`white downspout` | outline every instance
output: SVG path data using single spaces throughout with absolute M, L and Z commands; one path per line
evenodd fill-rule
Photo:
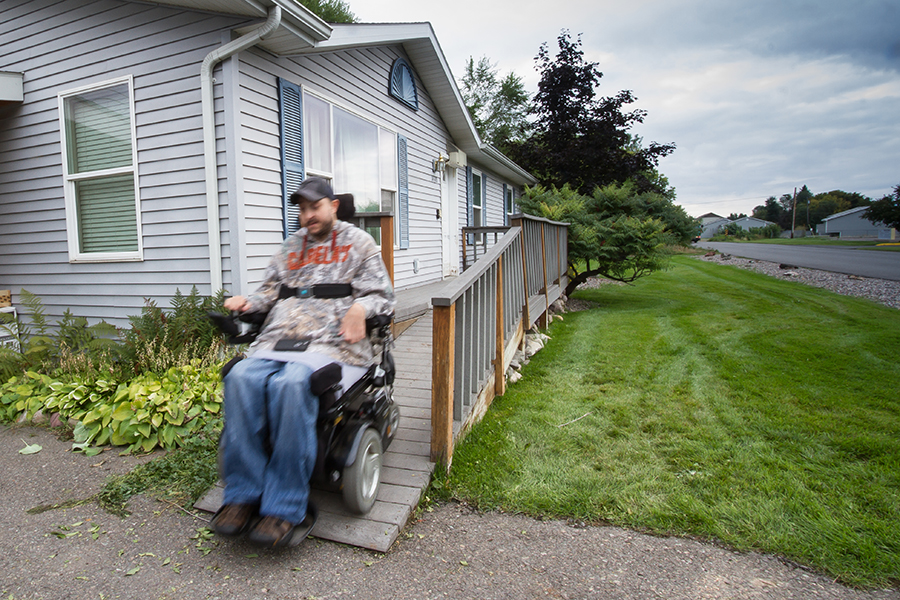
M 201 93 L 206 189 L 210 266 L 211 295 L 216 294 L 223 286 L 221 242 L 219 215 L 218 182 L 215 125 L 213 70 L 217 64 L 233 55 L 254 45 L 278 28 L 281 22 L 281 8 L 276 5 L 269 9 L 267 21 L 256 30 L 226 44 L 207 55 L 203 61 L 201 68 Z

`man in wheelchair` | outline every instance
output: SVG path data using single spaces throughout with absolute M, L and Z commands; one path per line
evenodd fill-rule
M 223 537 L 248 533 L 249 541 L 274 547 L 290 544 L 295 534 L 302 540 L 315 520 L 308 512 L 309 485 L 317 454 L 316 423 L 320 400 L 310 390 L 310 377 L 317 367 L 308 357 L 319 356 L 351 366 L 368 366 L 374 359 L 374 350 L 366 334 L 366 318 L 393 312 L 394 292 L 375 240 L 364 231 L 337 219 L 339 202 L 327 180 L 311 177 L 302 182 L 289 201 L 299 205 L 301 229 L 289 236 L 271 259 L 261 287 L 249 297 L 236 296 L 225 300 L 225 308 L 238 312 L 269 313 L 246 359 L 236 363 L 224 377 L 226 425 L 222 442 L 222 473 L 225 483 L 223 505 L 213 518 L 213 529 Z

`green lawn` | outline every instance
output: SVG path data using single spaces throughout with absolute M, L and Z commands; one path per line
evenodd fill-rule
M 580 298 L 597 302 L 597 309 L 568 314 L 550 328 L 551 342 L 524 370 L 524 380 L 510 387 L 455 451 L 451 476 L 436 479 L 432 493 L 467 500 L 481 507 L 609 523 L 662 534 L 687 535 L 719 540 L 736 549 L 753 549 L 783 555 L 854 585 L 883 585 L 900 579 L 900 311 L 823 290 L 686 257 L 676 257 L 671 270 L 639 280 L 634 286 L 610 286 L 575 293 Z

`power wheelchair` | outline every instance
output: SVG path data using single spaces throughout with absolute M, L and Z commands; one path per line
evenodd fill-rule
M 346 367 L 336 362 L 330 362 L 317 369 L 310 378 L 311 392 L 320 398 L 317 426 L 318 452 L 310 485 L 330 491 L 340 491 L 347 510 L 359 514 L 366 514 L 374 504 L 380 484 L 383 453 L 394 439 L 399 423 L 400 411 L 392 396 L 395 367 L 390 350 L 393 344 L 392 325 L 393 315 L 378 315 L 366 320 L 367 334 L 376 351 L 376 362 L 367 368 Z M 209 313 L 210 318 L 226 336 L 229 344 L 248 344 L 258 336 L 268 313 L 244 313 L 227 316 L 219 313 Z M 234 363 L 242 359 L 242 355 L 234 358 L 221 370 L 223 379 Z

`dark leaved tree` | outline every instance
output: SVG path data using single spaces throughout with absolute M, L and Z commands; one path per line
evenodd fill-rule
M 881 222 L 888 226 L 896 229 L 900 229 L 900 183 L 893 188 L 893 193 L 885 196 L 881 199 L 874 202 L 863 212 L 863 216 L 874 223 Z
M 585 61 L 580 37 L 574 41 L 565 29 L 558 38 L 559 52 L 553 58 L 546 43 L 542 45 L 536 60 L 541 78 L 529 112 L 534 117 L 532 135 L 522 142 L 510 144 L 507 150 L 514 160 L 531 171 L 544 186 L 568 184 L 581 193 L 590 194 L 595 187 L 632 180 L 639 192 L 655 190 L 653 183 L 645 174 L 654 170 L 659 159 L 674 151 L 674 144 L 661 145 L 654 142 L 644 149 L 629 133 L 632 126 L 643 121 L 647 113 L 639 109 L 624 111 L 636 99 L 631 91 L 621 91 L 613 97 L 597 97 L 596 89 L 602 76 L 595 63 Z

